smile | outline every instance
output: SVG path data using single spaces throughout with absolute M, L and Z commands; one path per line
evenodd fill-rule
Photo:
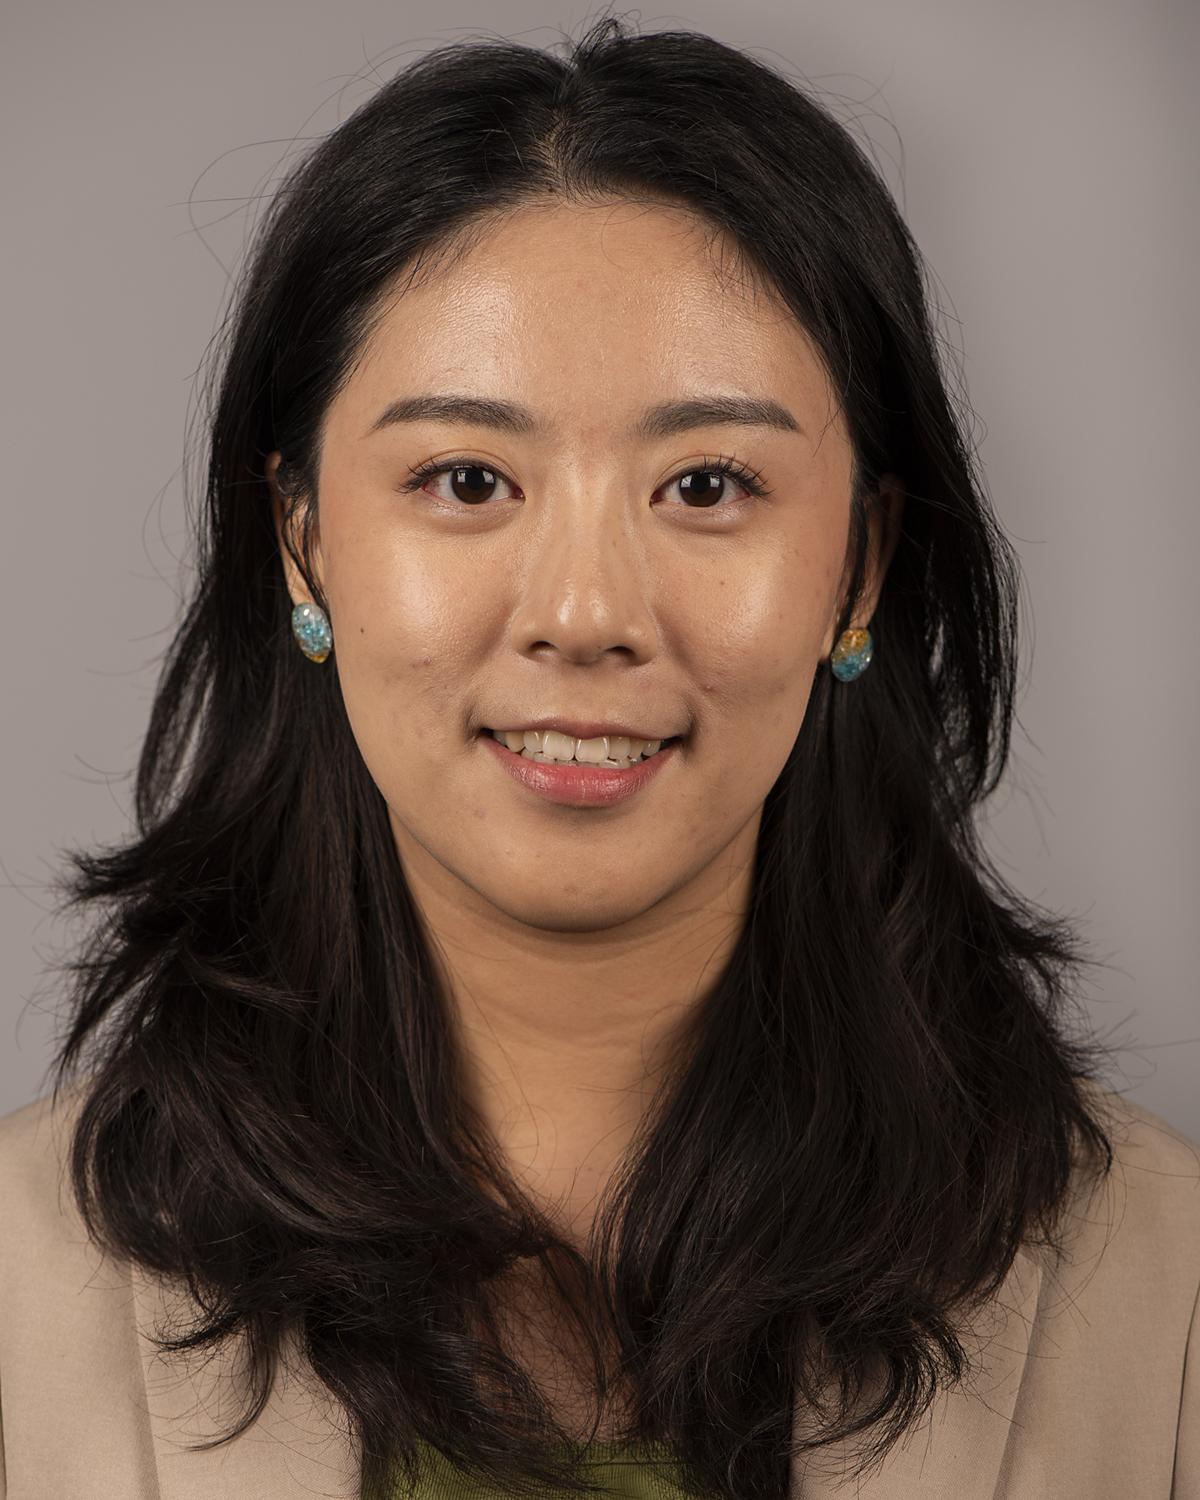
M 680 736 L 664 742 L 653 753 L 622 763 L 585 763 L 568 757 L 559 759 L 542 751 L 512 750 L 490 730 L 485 729 L 478 735 L 485 748 L 520 785 L 544 799 L 562 805 L 578 807 L 604 807 L 623 802 L 655 781 L 679 757 Z M 570 746 L 578 743 L 565 736 L 557 736 Z
M 674 735 L 665 740 L 643 740 L 620 736 L 608 736 L 587 740 L 580 740 L 556 731 L 515 730 L 501 731 L 492 729 L 486 731 L 511 751 L 535 761 L 600 766 L 611 769 L 635 764 L 660 752 L 663 746 L 671 744 L 680 737 Z

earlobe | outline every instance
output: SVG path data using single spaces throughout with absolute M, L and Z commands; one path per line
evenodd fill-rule
M 886 473 L 880 479 L 868 503 L 868 532 L 867 573 L 858 607 L 854 611 L 848 630 L 867 630 L 875 613 L 885 578 L 902 531 L 902 520 L 906 491 L 898 475 Z M 830 660 L 835 644 L 827 644 L 821 660 Z
M 270 498 L 273 525 L 279 554 L 289 592 L 294 604 L 301 602 L 303 596 L 297 594 L 295 566 L 286 548 L 284 534 L 284 499 L 276 478 L 281 456 L 280 450 L 276 450 L 268 458 L 265 470 L 265 476 Z

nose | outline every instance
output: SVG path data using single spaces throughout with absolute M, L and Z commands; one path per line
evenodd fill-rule
M 655 556 L 648 533 L 653 519 L 648 497 L 640 508 L 630 500 L 628 482 L 614 476 L 586 485 L 577 479 L 561 482 L 522 541 L 522 554 L 513 583 L 520 596 L 513 624 L 527 648 L 538 640 L 553 646 L 569 660 L 584 662 L 620 649 L 643 661 L 653 654 L 657 637 L 654 602 L 663 564 Z

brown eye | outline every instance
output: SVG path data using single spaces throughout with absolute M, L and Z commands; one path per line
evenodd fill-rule
M 736 487 L 740 487 L 758 499 L 770 493 L 762 483 L 758 472 L 750 470 L 736 460 L 723 456 L 677 475 L 669 484 L 678 485 L 688 501 L 684 508 L 693 509 L 740 509 L 744 502 L 730 497 Z
M 397 487 L 405 493 L 423 489 L 434 497 L 449 503 L 457 502 L 460 507 L 480 506 L 494 498 L 491 490 L 503 477 L 489 466 L 467 458 L 460 457 L 441 461 L 431 461 L 410 470 L 409 477 Z M 448 478 L 440 490 L 432 488 L 431 481 L 440 479 L 444 474 Z
M 511 483 L 488 465 L 463 457 L 426 463 L 411 470 L 408 478 L 399 487 L 403 493 L 423 489 L 435 498 L 467 508 L 483 506 L 496 497 L 493 492 L 497 483 Z M 666 486 L 678 484 L 687 501 L 683 508 L 699 510 L 739 510 L 746 501 L 733 498 L 735 487 L 740 487 L 754 497 L 762 497 L 770 493 L 757 470 L 751 470 L 733 458 L 722 456 L 680 473 Z M 431 488 L 431 481 L 438 480 L 446 475 L 446 486 L 440 491 Z
M 712 507 L 725 497 L 726 492 L 731 488 L 727 474 L 714 470 L 694 470 L 680 477 L 679 481 L 682 493 L 699 507 Z
M 496 485 L 496 475 L 494 471 L 478 465 L 458 466 L 447 471 L 450 491 L 456 499 L 470 505 L 477 504 L 490 498 L 490 490 Z

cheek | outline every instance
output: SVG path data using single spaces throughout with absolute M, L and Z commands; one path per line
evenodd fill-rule
M 448 751 L 461 742 L 465 709 L 464 682 L 469 675 L 470 617 L 464 610 L 461 578 L 446 577 L 438 570 L 442 560 L 380 528 L 361 527 L 333 530 L 326 547 L 325 587 L 333 621 L 334 655 L 347 716 L 364 761 L 389 802 L 410 794 L 415 779 L 441 764 L 428 751 L 431 734 Z
M 771 706 L 786 698 L 806 699 L 809 683 L 821 654 L 835 590 L 835 565 L 827 554 L 789 542 L 760 554 L 735 577 L 715 577 L 697 598 L 703 598 L 703 613 L 694 619 L 698 667 L 716 697 L 740 712 Z
M 326 590 L 333 616 L 335 640 L 344 644 L 346 665 L 377 675 L 390 675 L 402 667 L 419 666 L 422 658 L 443 652 L 447 641 L 454 638 L 453 617 L 454 588 L 420 552 L 391 534 L 360 530 L 349 530 L 332 538 L 327 550 Z

